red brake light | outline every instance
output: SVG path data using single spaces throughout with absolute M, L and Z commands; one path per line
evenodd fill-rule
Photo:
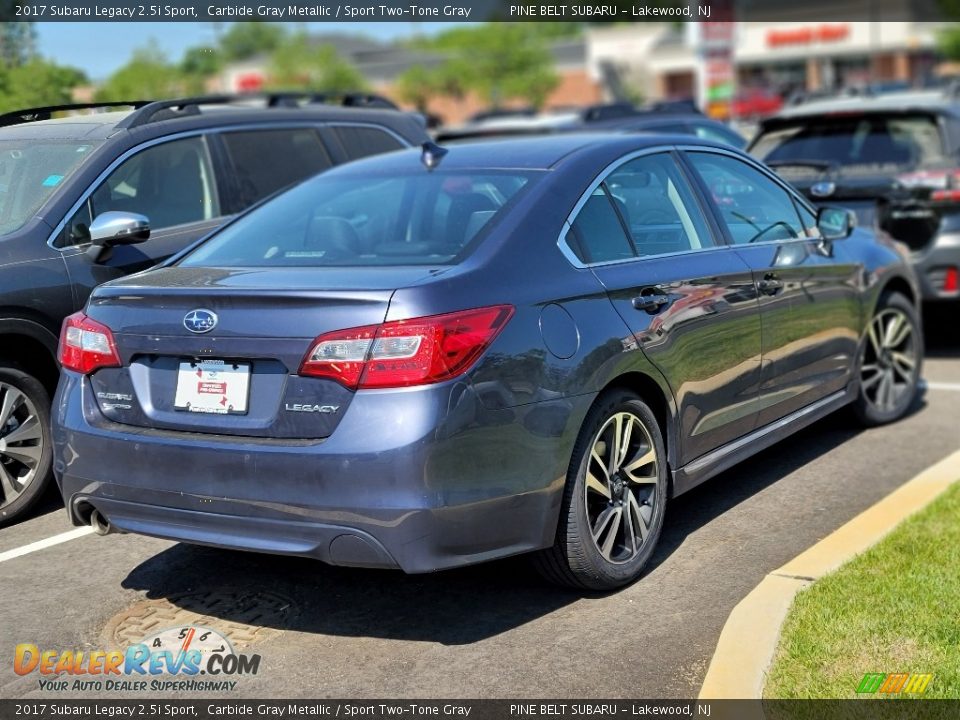
M 402 387 L 438 383 L 458 376 L 467 371 L 498 335 L 514 312 L 513 306 L 503 305 L 362 327 L 328 333 L 317 338 L 301 365 L 300 374 L 333 379 L 352 389 Z
M 958 269 L 955 267 L 951 267 L 947 269 L 944 280 L 943 289 L 944 292 L 957 292 L 960 287 L 960 279 L 958 279 Z
M 91 319 L 80 311 L 67 317 L 63 323 L 58 352 L 58 360 L 64 368 L 87 374 L 104 367 L 117 367 L 121 365 L 111 330 L 106 326 Z

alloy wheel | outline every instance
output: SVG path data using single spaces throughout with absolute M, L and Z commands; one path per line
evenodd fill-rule
M 0 508 L 8 506 L 18 498 L 35 479 L 43 452 L 43 438 L 41 422 L 33 402 L 20 390 L 9 384 L 0 382 Z
M 866 400 L 879 411 L 888 412 L 895 409 L 905 394 L 912 396 L 913 388 L 916 382 L 917 351 L 915 334 L 912 323 L 904 312 L 895 308 L 888 308 L 878 313 L 871 322 L 868 331 L 868 337 L 861 369 L 861 389 Z
M 618 412 L 610 417 L 602 426 L 591 443 L 584 484 L 586 514 L 593 543 L 606 561 L 616 564 L 628 563 L 639 554 L 647 541 L 658 501 L 657 486 L 659 482 L 659 459 L 650 434 L 639 417 L 629 412 Z

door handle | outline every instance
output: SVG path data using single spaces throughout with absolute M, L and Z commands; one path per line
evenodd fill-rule
M 650 294 L 642 294 L 633 298 L 632 303 L 634 308 L 638 310 L 644 310 L 648 312 L 656 312 L 663 306 L 669 304 L 670 300 L 669 296 L 659 292 L 654 292 Z
M 779 290 L 783 289 L 783 284 L 773 272 L 764 276 L 764 278 L 758 282 L 759 293 L 770 296 L 775 295 Z

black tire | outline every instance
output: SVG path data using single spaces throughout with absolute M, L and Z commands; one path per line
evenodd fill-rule
M 918 395 L 923 359 L 923 344 L 922 327 L 916 307 L 903 295 L 893 291 L 881 297 L 867 327 L 857 364 L 857 372 L 859 385 L 858 396 L 852 407 L 857 418 L 866 428 L 893 422 L 903 417 L 910 409 Z M 888 338 L 892 323 L 902 323 L 902 330 Z M 900 333 L 906 333 L 901 341 L 897 342 Z M 884 391 L 883 387 L 890 387 L 890 391 Z
M 607 591 L 629 584 L 639 577 L 654 551 L 662 529 L 668 493 L 666 453 L 661 430 L 652 411 L 637 395 L 624 390 L 614 390 L 601 396 L 587 415 L 576 442 L 567 478 L 555 543 L 552 547 L 534 554 L 534 564 L 546 579 L 557 584 L 580 589 Z M 591 452 L 597 448 L 607 448 L 605 437 L 617 431 L 609 425 L 623 414 L 635 417 L 647 433 L 634 449 L 631 445 L 612 480 L 606 472 L 601 476 L 605 463 L 598 465 Z M 593 527 L 600 527 L 599 537 L 606 543 L 615 529 L 612 523 L 620 521 L 619 530 L 624 535 L 622 548 L 615 539 L 606 557 L 592 531 Z M 635 503 L 621 498 L 621 512 L 605 525 L 599 523 L 603 513 L 615 513 L 620 492 L 633 494 Z M 588 467 L 595 480 L 605 481 L 609 496 L 587 487 Z M 655 454 L 655 460 L 637 467 L 635 473 L 622 476 L 622 471 L 646 457 L 651 449 Z M 646 531 L 637 546 L 639 523 L 645 521 Z M 627 481 L 644 470 L 643 483 Z M 598 512 L 596 521 L 591 524 L 590 515 Z M 634 539 L 632 556 L 628 542 Z M 623 521 L 625 517 L 632 522 L 628 527 Z M 639 431 L 634 424 L 631 433 Z
M 10 448 L 20 448 L 22 459 L 24 447 L 34 453 L 33 449 L 39 445 L 39 459 L 34 465 L 32 474 L 26 482 L 24 472 L 30 469 L 28 464 L 0 450 L 0 526 L 18 520 L 35 504 L 49 486 L 52 479 L 52 449 L 50 423 L 50 396 L 41 382 L 34 377 L 18 368 L 7 365 L 0 367 L 0 416 L 3 412 L 5 398 L 9 395 L 12 402 L 15 393 L 21 393 L 25 402 L 18 398 L 18 406 L 0 426 L 0 448 L 5 448 L 3 441 L 19 428 L 26 426 L 37 428 L 38 438 L 19 441 Z M 7 497 L 11 481 L 17 493 L 11 502 Z

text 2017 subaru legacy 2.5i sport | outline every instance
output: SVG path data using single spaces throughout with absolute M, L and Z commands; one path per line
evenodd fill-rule
M 64 325 L 60 354 L 63 371 L 54 406 L 55 469 L 72 522 L 222 547 L 314 557 L 328 563 L 426 572 L 532 551 L 547 577 L 582 588 L 611 589 L 637 578 L 655 548 L 668 499 L 848 403 L 870 425 L 895 420 L 908 410 L 917 392 L 922 352 L 915 280 L 899 248 L 852 226 L 848 210 L 814 209 L 765 167 L 737 151 L 687 137 L 571 135 L 399 152 L 335 169 L 269 201 L 161 267 L 103 285 Z

